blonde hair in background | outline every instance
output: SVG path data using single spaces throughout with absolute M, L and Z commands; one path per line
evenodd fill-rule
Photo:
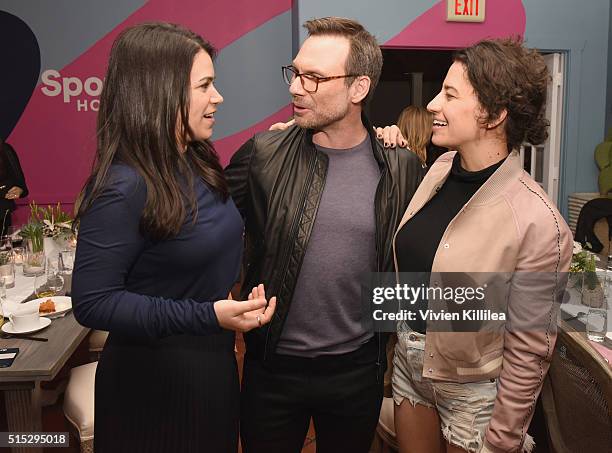
M 431 137 L 433 122 L 433 115 L 424 108 L 416 106 L 408 106 L 401 112 L 397 122 L 398 127 L 408 144 L 408 148 L 414 152 L 418 156 L 423 164 L 426 160 L 426 149 Z

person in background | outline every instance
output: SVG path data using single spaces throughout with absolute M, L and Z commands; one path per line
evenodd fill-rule
M 416 153 L 422 164 L 426 164 L 427 158 L 427 147 L 431 139 L 433 119 L 432 114 L 422 107 L 412 105 L 405 108 L 400 114 L 397 121 L 397 125 L 406 141 L 409 149 Z
M 15 201 L 16 199 L 28 196 L 28 190 L 23 172 L 17 155 L 14 149 L 11 145 L 0 139 L 0 214 L 2 221 L 1 235 L 7 234 L 9 228 L 12 224 L 11 212 L 15 210 Z
M 238 279 L 242 248 L 243 221 L 231 198 L 217 154 L 210 141 L 215 113 L 224 99 L 214 86 L 213 47 L 200 36 L 180 26 L 163 23 L 140 24 L 122 31 L 112 46 L 97 122 L 97 151 L 94 167 L 77 203 L 78 238 L 72 290 L 74 313 L 81 325 L 110 332 L 97 368 L 95 383 L 95 449 L 96 453 L 147 452 L 237 452 L 239 409 L 239 384 L 234 348 L 235 330 L 244 332 L 268 323 L 275 309 L 275 297 L 266 305 L 265 287 L 258 285 L 248 292 L 248 301 L 227 300 L 229 291 Z
M 402 135 L 405 140 L 403 142 L 399 136 L 401 144 L 406 146 L 417 154 L 422 164 L 429 168 L 438 157 L 448 151 L 448 149 L 434 145 L 431 141 L 433 117 L 431 113 L 425 108 L 417 106 L 408 106 L 401 112 L 397 122 L 397 126 Z M 396 136 L 390 141 L 395 145 Z
M 542 188 L 523 170 L 517 150 L 523 141 L 538 145 L 546 140 L 548 123 L 545 117 L 545 101 L 549 77 L 544 60 L 538 53 L 513 40 L 486 40 L 456 53 L 440 92 L 427 106 L 433 117 L 433 143 L 454 150 L 443 155 L 432 165 L 411 201 L 393 240 L 398 272 L 466 273 L 506 273 L 510 276 L 500 288 L 499 297 L 492 301 L 504 307 L 507 319 L 498 330 L 442 331 L 432 329 L 431 321 L 417 317 L 399 329 L 393 364 L 393 394 L 395 402 L 395 427 L 401 453 L 458 452 L 530 452 L 534 444 L 527 432 L 542 383 L 550 364 L 556 337 L 555 312 L 571 259 L 573 242 L 568 226 Z M 414 306 L 415 311 L 431 308 L 432 301 L 422 300 Z

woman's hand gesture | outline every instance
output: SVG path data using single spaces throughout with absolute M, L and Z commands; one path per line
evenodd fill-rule
M 266 298 L 264 285 L 260 284 L 252 289 L 247 301 L 221 300 L 214 303 L 214 309 L 220 326 L 224 329 L 245 332 L 264 325 L 270 321 L 274 313 L 276 305 L 276 297 L 272 297 L 268 303 Z

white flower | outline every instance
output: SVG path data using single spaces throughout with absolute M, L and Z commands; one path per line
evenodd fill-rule
M 583 250 L 582 247 L 581 243 L 577 242 L 578 241 L 573 241 L 573 254 L 576 254 L 582 251 Z

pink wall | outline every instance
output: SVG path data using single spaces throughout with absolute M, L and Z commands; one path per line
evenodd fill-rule
M 31 199 L 41 204 L 62 202 L 69 210 L 89 172 L 95 148 L 95 125 L 96 111 L 91 109 L 91 102 L 98 99 L 84 92 L 69 98 L 65 103 L 63 94 L 53 97 L 44 94 L 39 83 L 21 119 L 8 139 L 18 151 L 30 190 L 29 199 L 19 201 L 20 207 L 14 215 L 15 224 L 26 221 L 28 213 L 27 204 Z M 77 77 L 83 84 L 92 77 L 103 78 L 111 44 L 119 32 L 127 26 L 144 21 L 161 20 L 180 23 L 206 36 L 218 49 L 222 49 L 250 31 L 291 8 L 291 0 L 268 0 L 264 2 L 211 0 L 207 2 L 205 11 L 200 0 L 184 0 L 179 9 L 172 0 L 150 0 L 64 68 L 54 68 L 64 77 Z M 521 0 L 487 1 L 486 22 L 480 24 L 446 23 L 446 0 L 442 0 L 411 22 L 385 43 L 384 47 L 458 48 L 487 37 L 498 37 L 524 34 L 526 20 L 524 7 Z M 274 122 L 284 120 L 291 115 L 291 107 L 287 105 L 244 130 L 214 142 L 223 164 L 227 163 L 231 155 L 246 139 Z M 87 110 L 78 110 L 78 104 L 87 105 Z M 366 22 L 365 26 L 375 33 L 375 29 Z M 318 15 L 327 15 L 324 10 Z
M 29 198 L 19 201 L 20 206 L 14 216 L 14 223 L 24 223 L 28 215 L 27 203 L 32 200 L 40 204 L 62 202 L 69 210 L 90 171 L 95 148 L 95 128 L 96 112 L 91 105 L 96 105 L 98 95 L 90 95 L 86 91 L 74 96 L 66 96 L 66 89 L 59 95 L 51 97 L 43 92 L 44 84 L 38 84 L 20 120 L 8 139 L 18 152 L 30 191 Z M 173 0 L 150 0 L 141 8 L 127 18 L 81 55 L 63 68 L 45 68 L 58 70 L 62 77 L 76 77 L 85 86 L 90 79 L 89 90 L 95 92 L 97 86 L 92 77 L 103 78 L 111 45 L 118 33 L 127 26 L 142 22 L 157 20 L 179 23 L 203 35 L 220 50 L 250 31 L 291 8 L 291 0 L 269 0 L 265 2 L 209 0 L 203 9 L 201 0 L 183 0 L 178 8 Z M 232 151 L 255 131 L 290 115 L 285 108 L 251 128 L 220 141 L 217 146 L 225 163 Z M 73 91 L 79 82 L 75 80 L 69 83 Z
M 447 8 L 447 0 L 442 0 L 410 23 L 401 31 L 391 39 L 384 43 L 384 47 L 413 47 L 436 48 L 459 48 L 468 46 L 482 39 L 515 36 L 523 36 L 525 32 L 526 16 L 522 0 L 487 1 L 486 6 L 486 21 L 481 23 L 446 22 Z

